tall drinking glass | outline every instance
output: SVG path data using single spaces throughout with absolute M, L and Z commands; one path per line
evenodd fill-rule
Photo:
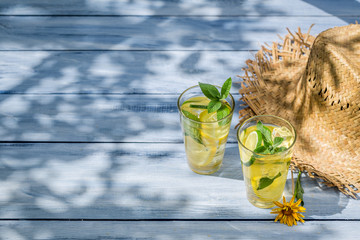
M 245 121 L 238 130 L 237 135 L 244 179 L 246 187 L 247 197 L 250 203 L 259 208 L 269 208 L 275 206 L 274 201 L 279 201 L 282 197 L 286 181 L 296 139 L 296 133 L 294 127 L 287 121 L 279 117 L 267 115 L 253 117 Z M 260 122 L 271 131 L 271 140 L 274 144 L 279 141 L 274 138 L 281 138 L 284 140 L 275 148 L 270 147 L 271 152 L 261 153 L 255 152 L 260 145 L 264 145 L 263 135 L 259 137 L 261 134 L 257 125 Z
M 199 86 L 193 86 L 184 91 L 179 97 L 177 104 L 180 115 L 180 119 L 184 140 L 186 155 L 190 169 L 199 174 L 210 174 L 215 172 L 221 167 L 225 150 L 226 143 L 229 132 L 235 104 L 234 100 L 231 94 L 224 100 L 224 106 L 229 107 L 229 114 L 218 121 L 216 117 L 216 112 L 209 114 L 206 109 L 199 109 L 199 120 L 194 120 L 185 115 L 183 111 L 186 105 L 190 102 L 197 103 L 202 101 L 202 99 L 206 99 Z M 194 112 L 192 113 L 195 115 L 198 113 Z M 216 86 L 220 91 L 220 87 Z

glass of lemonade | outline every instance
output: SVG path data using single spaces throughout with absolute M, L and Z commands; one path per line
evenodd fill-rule
M 230 128 L 235 103 L 231 93 L 225 99 L 221 100 L 224 107 L 229 109 L 229 114 L 218 121 L 217 112 L 208 113 L 206 107 L 210 101 L 202 92 L 199 86 L 193 86 L 184 91 L 179 97 L 177 104 L 180 114 L 180 120 L 184 138 L 185 148 L 187 158 L 189 167 L 195 172 L 201 174 L 210 174 L 216 172 L 221 166 L 225 150 L 226 143 Z M 217 85 L 216 88 L 221 89 Z
M 294 127 L 287 121 L 279 117 L 267 115 L 251 117 L 245 121 L 238 130 L 237 135 L 243 174 L 245 182 L 248 200 L 255 206 L 261 208 L 270 208 L 276 205 L 272 201 L 279 201 L 282 197 L 286 181 L 296 139 L 296 133 Z

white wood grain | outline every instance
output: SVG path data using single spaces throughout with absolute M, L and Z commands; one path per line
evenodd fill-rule
M 156 0 L 148 1 L 144 0 L 128 1 L 121 1 L 105 0 L 99 1 L 89 0 L 85 1 L 81 0 L 70 0 L 54 1 L 32 0 L 23 1 L 17 0 L 2 0 L 0 3 L 0 13 L 8 15 L 27 15 L 31 14 L 40 15 L 176 15 L 220 15 L 224 16 L 233 15 L 247 15 L 266 16 L 270 15 L 281 16 L 296 15 L 307 16 L 350 15 L 358 15 L 360 8 L 360 4 L 356 1 L 341 1 L 341 8 L 338 1 L 334 0 L 325 1 L 321 0 L 303 1 L 299 0 L 286 1 L 282 0 L 262 1 L 258 0 L 232 0 L 200 1 L 184 0 L 180 1 L 170 0 Z
M 2 173 L 0 181 L 0 218 L 73 218 L 102 219 L 275 219 L 268 209 L 259 209 L 251 205 L 246 198 L 237 144 L 227 144 L 223 166 L 217 173 L 208 176 L 195 174 L 187 166 L 183 144 L 138 143 L 126 144 L 38 144 L 0 144 L 1 154 L 0 168 Z M 304 199 L 307 210 L 306 219 L 358 219 L 360 208 L 360 202 L 346 197 L 333 188 L 320 187 L 314 180 L 303 177 Z M 286 189 L 286 194 L 290 199 L 291 183 L 289 174 Z
M 10 52 L 0 52 L 0 73 L 0 93 L 16 94 L 51 93 L 85 93 L 118 94 L 141 93 L 152 94 L 156 93 L 180 95 L 182 91 L 201 82 L 221 85 L 228 77 L 232 77 L 234 82 L 239 81 L 236 75 L 241 74 L 246 60 L 253 57 L 253 53 L 238 51 L 223 52 L 193 51 L 114 51 L 56 52 L 48 51 Z M 232 92 L 237 93 L 237 85 L 233 83 Z
M 110 142 L 114 141 L 121 142 L 182 142 L 182 138 L 179 115 L 177 107 L 177 95 L 90 95 L 66 94 L 35 95 L 3 94 L 0 98 L 0 140 L 5 141 L 73 141 Z M 236 106 L 228 141 L 236 142 L 235 126 L 238 122 L 237 108 Z
M 339 239 L 358 239 L 359 235 L 358 226 L 360 222 L 317 222 L 319 221 L 309 222 L 293 227 L 289 227 L 282 224 L 270 222 L 247 221 L 243 222 L 239 221 L 224 221 L 218 222 L 206 221 L 202 222 L 192 221 L 173 221 L 165 222 L 161 221 L 119 222 L 76 222 L 50 221 L 37 221 L 33 222 L 25 221 L 0 221 L 0 237 L 3 239 L 41 239 L 45 240 L 50 239 L 143 239 L 160 239 L 164 240 L 183 239 L 267 239 L 314 239 L 318 240 Z
M 300 27 L 306 32 L 311 24 L 315 23 L 312 33 L 317 34 L 331 27 L 347 25 L 349 23 L 355 23 L 358 17 L 345 17 L 341 19 L 336 17 L 313 17 L 309 18 L 293 17 L 210 17 L 145 17 L 141 16 L 125 17 L 53 17 L 49 16 L 39 17 L 13 17 L 1 16 L 0 21 L 1 25 L 0 32 L 0 50 L 250 50 L 259 49 L 261 44 L 278 40 L 277 34 L 282 35 L 287 34 L 286 26 L 293 31 Z

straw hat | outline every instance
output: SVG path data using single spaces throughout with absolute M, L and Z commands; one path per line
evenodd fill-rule
M 245 76 L 241 76 L 241 87 L 239 91 L 242 95 L 241 99 L 245 108 L 240 111 L 240 123 L 254 115 L 272 114 L 284 118 L 293 124 L 298 134 L 298 138 L 292 163 L 301 170 L 306 170 L 309 176 L 323 179 L 328 186 L 336 186 L 342 193 L 356 198 L 360 190 L 360 25 L 355 24 L 346 26 L 329 29 L 319 34 L 316 38 L 309 34 L 311 27 L 307 33 L 302 33 L 300 29 L 294 34 L 290 33 L 281 39 L 283 43 L 274 43 L 270 46 L 264 47 L 256 54 L 254 60 L 246 60 Z

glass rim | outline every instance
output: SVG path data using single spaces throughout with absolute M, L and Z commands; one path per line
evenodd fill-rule
M 189 120 L 193 122 L 198 123 L 204 124 L 204 123 L 208 124 L 212 123 L 211 124 L 220 122 L 224 120 L 230 116 L 232 116 L 235 108 L 235 101 L 231 93 L 229 93 L 229 94 L 232 104 L 230 113 L 223 118 L 219 120 L 216 121 L 206 122 L 197 121 L 189 118 L 185 116 L 181 110 L 180 101 L 181 97 L 188 91 L 195 88 L 199 88 L 201 90 L 199 85 L 195 85 L 195 86 L 190 87 L 183 91 L 178 98 L 177 103 L 178 110 L 182 116 Z M 213 85 L 216 87 L 221 89 L 221 87 L 216 85 Z
M 297 139 L 297 134 L 295 129 L 293 125 L 288 121 L 280 117 L 273 115 L 256 115 L 244 121 L 238 129 L 237 132 L 237 139 L 239 144 L 248 151 L 259 156 L 267 157 L 270 156 L 282 155 L 285 152 L 287 152 L 294 147 L 295 143 Z M 272 153 L 268 154 L 256 153 L 245 146 L 239 138 L 240 138 L 240 130 L 244 124 L 254 119 L 259 117 L 272 117 L 280 120 L 290 125 L 294 132 L 294 139 L 291 145 L 285 151 L 277 153 L 271 154 Z

